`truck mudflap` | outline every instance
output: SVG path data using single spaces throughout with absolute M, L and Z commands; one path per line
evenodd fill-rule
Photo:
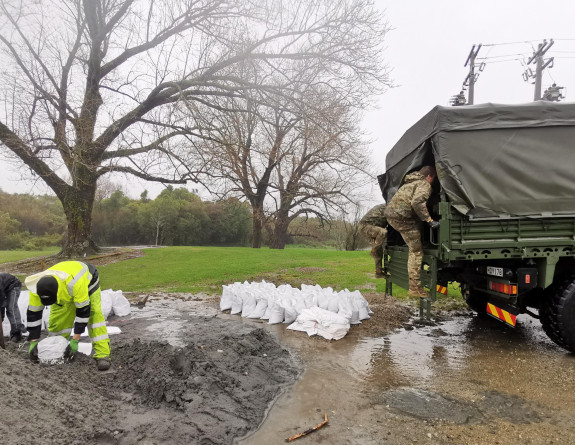
M 516 317 L 518 313 L 517 309 L 506 305 L 505 309 L 495 304 L 501 304 L 499 303 L 494 304 L 494 303 L 487 301 L 486 313 L 492 317 L 512 327 L 516 327 Z

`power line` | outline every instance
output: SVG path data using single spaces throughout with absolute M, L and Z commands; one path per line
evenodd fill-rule
M 524 53 L 514 53 L 516 54 L 511 54 L 492 56 L 487 56 L 478 58 L 478 60 L 486 60 L 495 58 L 499 58 L 517 56 L 526 56 L 526 54 Z
M 502 43 L 486 44 L 482 45 L 484 46 L 490 46 L 494 47 L 495 46 L 510 45 L 515 44 L 528 43 L 530 44 L 537 41 L 538 40 L 529 40 L 525 41 L 509 42 Z M 571 40 L 575 40 L 575 39 L 571 39 Z

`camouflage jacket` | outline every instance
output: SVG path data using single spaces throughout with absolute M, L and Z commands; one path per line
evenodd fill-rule
M 372 208 L 364 215 L 360 221 L 360 224 L 374 225 L 380 227 L 386 227 L 387 223 L 384 213 L 386 206 L 385 204 L 381 204 L 376 206 Z
M 432 221 L 427 208 L 426 203 L 432 191 L 431 185 L 418 171 L 407 175 L 403 184 L 396 193 L 387 207 L 386 214 L 392 215 L 398 217 L 408 219 L 419 219 L 426 222 Z

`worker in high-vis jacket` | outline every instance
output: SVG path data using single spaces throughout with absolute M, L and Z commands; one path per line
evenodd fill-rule
M 48 328 L 49 336 L 60 335 L 70 340 L 65 353 L 65 357 L 72 358 L 78 350 L 78 342 L 86 327 L 92 342 L 98 370 L 106 371 L 111 365 L 109 339 L 106 326 L 106 322 L 101 309 L 101 294 L 98 273 L 95 267 L 89 264 L 77 261 L 63 261 L 40 273 L 25 278 L 25 285 L 30 290 L 29 304 L 27 312 L 27 325 L 30 343 L 29 356 L 35 362 L 38 358 L 37 346 L 40 336 L 43 310 L 45 306 L 51 306 Z

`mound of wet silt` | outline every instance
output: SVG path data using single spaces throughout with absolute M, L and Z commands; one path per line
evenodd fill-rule
M 250 432 L 263 420 L 267 408 L 280 391 L 282 387 L 295 381 L 300 371 L 292 356 L 283 348 L 263 329 L 237 324 L 227 324 L 227 329 L 206 332 L 200 341 L 196 335 L 184 348 L 176 348 L 165 342 L 136 340 L 120 345 L 114 349 L 114 365 L 116 369 L 111 385 L 119 390 L 137 394 L 140 404 L 155 408 L 174 409 L 184 414 L 186 426 L 194 435 L 198 443 L 227 443 Z
M 32 364 L 27 355 L 28 346 L 9 343 L 6 350 L 0 349 L 0 410 L 2 417 L 0 424 L 0 444 L 40 443 L 48 445 L 157 444 L 231 444 L 233 440 L 257 429 L 271 403 L 284 386 L 295 381 L 299 374 L 298 362 L 264 330 L 232 321 L 225 321 L 212 318 L 185 316 L 182 331 L 174 332 L 187 345 L 179 349 L 157 340 L 157 331 L 149 329 L 149 320 L 130 318 L 122 321 L 122 335 L 112 336 L 112 368 L 106 372 L 97 372 L 93 358 L 78 354 L 74 362 L 51 366 Z

